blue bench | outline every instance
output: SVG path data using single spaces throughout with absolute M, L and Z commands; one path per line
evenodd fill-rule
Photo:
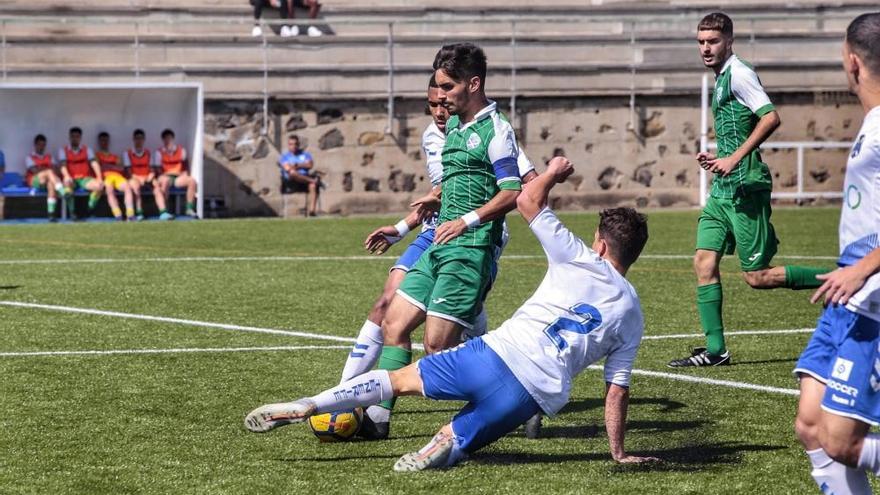
M 25 184 L 24 178 L 20 173 L 14 172 L 5 172 L 0 180 L 0 195 L 11 198 L 30 197 L 47 197 L 47 192 L 34 190 Z M 185 197 L 186 190 L 179 188 L 172 188 L 168 196 L 176 196 L 175 207 L 175 215 L 180 216 L 183 203 L 182 198 Z M 76 197 L 84 197 L 89 195 L 89 191 L 78 187 L 72 194 Z M 61 197 L 61 211 L 62 219 L 66 219 L 67 214 L 66 201 L 66 197 Z M 147 196 L 153 196 L 152 187 L 143 191 L 142 195 Z M 117 190 L 117 195 L 122 195 Z

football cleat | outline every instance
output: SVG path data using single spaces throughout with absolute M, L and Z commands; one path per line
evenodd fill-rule
M 369 440 L 384 440 L 388 438 L 390 431 L 390 422 L 374 422 L 370 417 L 368 413 L 364 413 L 361 426 L 356 436 Z
M 159 215 L 159 220 L 165 221 L 172 220 L 174 219 L 174 215 L 170 213 L 166 212 L 164 212 Z
M 698 347 L 693 349 L 691 356 L 685 358 L 672 360 L 666 365 L 671 368 L 684 367 L 707 367 L 731 365 L 731 356 L 729 350 L 720 355 L 715 355 L 708 353 L 707 349 L 703 347 Z
M 441 431 L 435 435 L 429 444 L 420 451 L 406 454 L 401 457 L 394 465 L 393 469 L 397 472 L 411 472 L 422 471 L 428 469 L 437 469 L 446 467 L 454 445 L 453 437 Z
M 527 420 L 524 425 L 525 433 L 526 438 L 531 439 L 535 439 L 539 438 L 542 425 L 542 414 L 539 412 Z
M 315 414 L 317 407 L 315 403 L 307 399 L 300 399 L 300 400 L 292 402 L 270 404 L 259 407 L 247 415 L 244 421 L 245 427 L 252 432 L 257 433 L 263 433 L 282 426 L 306 421 L 311 415 Z

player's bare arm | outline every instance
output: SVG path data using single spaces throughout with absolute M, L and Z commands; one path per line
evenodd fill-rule
M 851 296 L 860 290 L 868 278 L 880 271 L 880 248 L 877 248 L 853 265 L 820 275 L 816 275 L 818 279 L 824 281 L 823 285 L 818 288 L 811 298 L 811 304 L 823 300 L 823 305 L 834 304 L 846 304 Z
M 103 175 L 102 170 L 98 161 L 96 160 L 91 160 L 90 165 L 96 177 L 99 182 L 99 189 L 103 188 Z
M 517 198 L 521 191 L 513 190 L 501 190 L 487 203 L 475 211 L 479 222 L 483 223 L 495 220 L 502 217 L 515 208 Z M 466 222 L 463 217 L 457 219 L 445 222 L 436 229 L 435 244 L 445 244 L 459 236 L 471 228 Z
M 517 208 L 525 220 L 529 223 L 534 219 L 547 204 L 549 192 L 556 183 L 564 182 L 574 171 L 572 163 L 566 157 L 555 157 L 548 164 L 547 171 L 538 177 L 536 173 L 534 179 L 530 179 L 517 200 Z
M 719 158 L 707 153 L 700 153 L 697 158 L 703 168 L 711 172 L 717 173 L 723 176 L 728 176 L 744 158 L 757 148 L 778 128 L 781 123 L 778 113 L 774 110 L 761 117 L 754 130 L 749 137 L 734 153 L 727 157 Z
M 370 233 L 365 240 L 364 245 L 365 249 L 374 254 L 381 255 L 391 246 L 403 238 L 410 231 L 418 227 L 422 221 L 422 217 L 417 209 L 411 211 L 405 218 L 396 224 L 383 226 Z
M 655 457 L 644 457 L 629 455 L 625 452 L 624 443 L 629 397 L 629 389 L 612 383 L 606 383 L 605 412 L 605 423 L 609 441 L 609 446 L 612 457 L 618 463 L 633 463 L 656 462 L 661 460 Z

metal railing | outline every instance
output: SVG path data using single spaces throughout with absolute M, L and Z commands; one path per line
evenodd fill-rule
M 821 198 L 828 199 L 838 199 L 843 197 L 843 191 L 806 191 L 804 187 L 805 169 L 805 150 L 851 149 L 852 142 L 838 141 L 777 141 L 761 143 L 760 149 L 785 150 L 796 149 L 796 188 L 795 192 L 787 191 L 774 191 L 770 197 L 777 199 L 790 199 L 797 200 Z M 709 106 L 708 93 L 708 73 L 702 77 L 702 89 L 700 151 L 705 152 L 711 149 L 717 149 L 717 143 L 708 141 L 708 110 Z M 709 184 L 708 173 L 705 169 L 700 169 L 699 200 L 701 206 L 705 206 L 707 201 Z
M 638 60 L 644 39 L 657 40 L 658 35 L 676 39 L 691 36 L 700 15 L 693 12 L 683 13 L 672 12 L 665 14 L 590 14 L 578 13 L 567 16 L 459 16 L 389 19 L 378 17 L 334 18 L 315 21 L 296 19 L 298 25 L 331 25 L 349 30 L 361 27 L 373 34 L 384 29 L 386 50 L 388 129 L 390 133 L 394 116 L 395 99 L 399 96 L 394 82 L 399 71 L 395 59 L 395 49 L 415 33 L 426 32 L 434 34 L 474 38 L 486 33 L 484 25 L 490 25 L 493 37 L 509 38 L 509 104 L 511 119 L 515 121 L 518 95 L 521 91 L 518 82 L 521 62 L 517 52 L 522 43 L 520 26 L 526 25 L 535 31 L 527 33 L 533 37 L 541 33 L 568 32 L 575 26 L 579 32 L 619 37 L 617 41 L 628 44 L 630 56 L 621 58 L 623 67 L 627 65 L 630 81 L 628 89 L 631 117 L 630 128 L 636 129 L 636 101 L 639 93 L 653 89 L 639 86 L 637 76 L 644 61 Z M 145 19 L 137 17 L 88 17 L 0 16 L 0 62 L 3 80 L 8 80 L 10 70 L 7 54 L 10 43 L 7 36 L 8 26 L 51 21 L 54 26 L 69 26 L 133 25 L 131 32 L 132 61 L 129 69 L 137 82 L 148 67 L 143 64 L 141 53 L 147 45 L 174 41 L 145 41 L 150 38 L 144 27 L 168 25 L 241 26 L 250 26 L 254 21 L 246 17 L 227 17 L 167 16 Z M 788 15 L 754 15 L 737 25 L 738 34 L 748 41 L 739 45 L 742 52 L 754 55 L 758 43 L 756 34 L 765 23 L 797 20 L 819 32 L 828 32 L 824 27 L 827 23 L 851 18 L 852 14 L 820 9 Z M 272 47 L 265 29 L 259 41 L 262 48 L 262 63 L 264 119 L 268 118 L 269 80 L 272 69 L 267 51 Z M 280 26 L 291 22 L 287 20 L 262 20 L 263 26 Z M 200 36 L 187 35 L 186 40 L 192 41 Z M 475 32 L 468 32 L 466 26 L 474 26 Z M 205 40 L 217 37 L 204 33 Z M 588 47 L 594 42 L 586 41 Z

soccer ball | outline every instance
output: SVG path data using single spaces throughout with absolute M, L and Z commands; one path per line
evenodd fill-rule
M 362 424 L 363 416 L 363 411 L 360 407 L 352 410 L 345 410 L 311 416 L 309 419 L 309 426 L 316 437 L 323 442 L 336 442 L 350 440 L 359 430 Z

